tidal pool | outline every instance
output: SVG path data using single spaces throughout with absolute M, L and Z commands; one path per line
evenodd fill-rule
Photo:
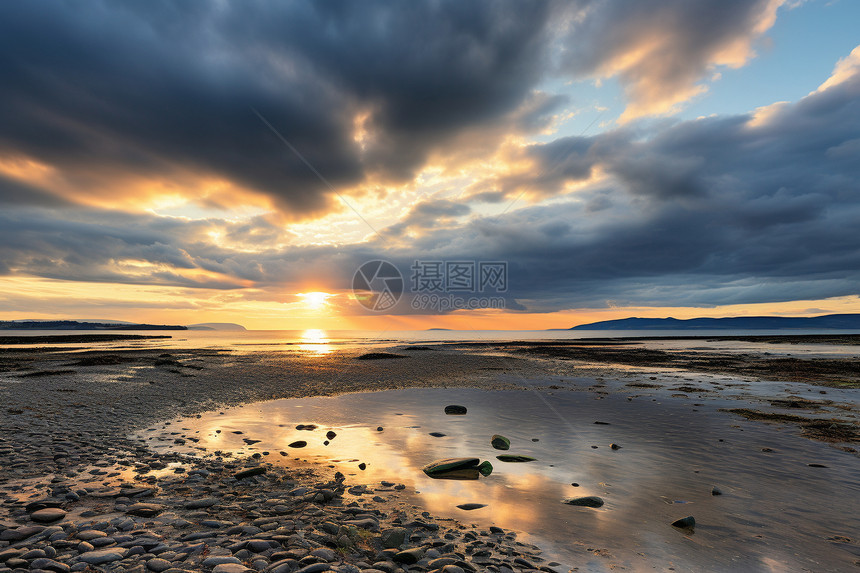
M 221 410 L 158 427 L 163 446 L 155 432 L 143 433 L 157 449 L 170 447 L 175 431 L 199 440 L 193 447 L 245 455 L 267 451 L 266 462 L 288 465 L 296 458 L 332 465 L 349 476 L 348 484 L 365 483 L 379 488 L 381 480 L 404 484 L 403 497 L 439 517 L 453 517 L 466 524 L 494 525 L 524 533 L 545 550 L 545 555 L 582 571 L 632 570 L 719 571 L 844 571 L 860 560 L 860 504 L 860 458 L 829 445 L 802 438 L 795 427 L 750 422 L 717 410 L 728 404 L 716 398 L 697 405 L 681 399 L 600 395 L 584 392 L 489 391 L 462 389 L 413 389 L 301 399 L 277 400 Z M 437 459 L 466 456 L 489 460 L 495 468 L 490 476 L 468 481 L 430 479 L 420 468 Z M 601 508 L 575 507 L 561 503 L 565 497 L 599 496 L 606 502 Z M 674 528 L 669 524 L 691 514 L 697 522 L 693 533 Z M 494 433 L 510 438 L 510 451 L 497 451 L 489 444 Z M 506 463 L 495 458 L 504 453 L 532 456 L 536 462 Z M 467 415 L 445 415 L 445 405 L 466 405 Z M 482 508 L 466 511 L 456 507 L 462 504 L 486 504 Z M 298 439 L 308 442 L 302 449 L 287 447 Z M 313 430 L 296 430 L 299 424 L 316 424 Z M 329 429 L 338 435 L 324 445 Z M 723 495 L 711 494 L 715 486 Z

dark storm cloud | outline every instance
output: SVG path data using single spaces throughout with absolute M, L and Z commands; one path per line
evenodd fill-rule
M 113 281 L 229 289 L 251 284 L 265 292 L 290 292 L 311 276 L 336 289 L 348 289 L 355 269 L 364 261 L 382 258 L 395 262 L 407 278 L 413 260 L 503 260 L 509 262 L 509 308 L 548 311 L 581 306 L 628 305 L 717 305 L 821 298 L 858 294 L 860 282 L 860 236 L 854 231 L 860 216 L 860 165 L 853 154 L 860 131 L 860 73 L 794 104 L 779 105 L 759 114 L 659 124 L 652 132 L 623 129 L 601 135 L 534 146 L 527 151 L 536 161 L 559 164 L 557 172 L 575 180 L 598 165 L 608 176 L 549 204 L 515 210 L 489 218 L 451 200 L 418 203 L 397 227 L 381 230 L 385 238 L 361 244 L 296 247 L 249 253 L 203 239 L 213 229 L 238 242 L 278 242 L 277 229 L 262 219 L 236 223 L 214 220 L 191 221 L 104 211 L 68 211 L 61 221 L 48 209 L 9 208 L 0 213 L 0 264 L 17 272 L 64 279 Z M 131 259 L 160 267 L 158 271 L 136 278 L 118 264 Z M 539 180 L 551 195 L 565 179 Z M 213 274 L 197 277 L 187 271 L 202 270 Z M 449 220 L 443 229 L 432 221 Z
M 720 304 L 818 298 L 860 293 L 860 236 L 852 230 L 860 218 L 860 165 L 855 154 L 860 130 L 860 72 L 792 104 L 778 104 L 755 114 L 661 124 L 650 131 L 625 129 L 589 138 L 573 138 L 531 147 L 528 153 L 538 162 L 537 172 L 554 172 L 554 179 L 540 178 L 531 184 L 548 194 L 559 193 L 565 181 L 582 181 L 598 165 L 608 178 L 567 196 L 570 202 L 524 209 L 500 219 L 477 221 L 464 230 L 463 240 L 494 257 L 509 256 L 522 273 L 516 284 L 523 299 L 538 299 L 547 307 L 597 303 L 613 299 L 622 304 Z
M 283 214 L 299 217 L 328 211 L 330 191 L 253 115 L 256 107 L 339 189 L 369 178 L 408 180 L 431 154 L 462 138 L 490 146 L 469 153 L 491 156 L 502 137 L 542 130 L 567 99 L 537 89 L 551 75 L 619 77 L 637 114 L 686 99 L 715 64 L 736 65 L 749 56 L 750 42 L 764 31 L 779 1 L 611 1 L 567 3 L 179 2 L 0 3 L 0 156 L 26 157 L 56 168 L 59 186 L 47 194 L 35 184 L 0 178 L 0 272 L 62 279 L 229 290 L 255 286 L 269 296 L 298 288 L 310 276 L 333 288 L 348 289 L 354 270 L 364 261 L 387 257 L 406 274 L 414 259 L 509 261 L 511 308 L 546 310 L 606 304 L 704 305 L 814 298 L 858 293 L 860 242 L 854 229 L 860 217 L 860 120 L 858 76 L 850 76 L 799 102 L 775 107 L 761 122 L 744 115 L 691 121 L 634 124 L 594 137 L 563 138 L 522 151 L 537 169 L 475 185 L 463 202 L 431 199 L 416 205 L 397 223 L 381 231 L 389 239 L 344 246 L 275 247 L 289 242 L 288 232 L 263 217 L 240 222 L 170 218 L 68 205 L 116 176 L 108 192 L 122 197 L 126 178 L 219 177 L 273 198 Z M 605 178 L 542 206 L 512 209 L 491 218 L 524 189 L 548 197 L 565 193 L 564 184 L 585 182 L 599 171 Z M 559 42 L 566 48 L 563 58 L 551 61 Z
M 4 85 L 0 95 L 0 152 L 15 152 L 64 169 L 72 184 L 86 189 L 93 171 L 109 169 L 122 173 L 169 178 L 176 170 L 218 176 L 274 197 L 285 212 L 299 215 L 327 208 L 327 190 L 251 112 L 253 105 L 336 186 L 357 184 L 369 170 L 387 177 L 408 178 L 422 165 L 429 150 L 463 129 L 491 123 L 522 104 L 542 72 L 541 61 L 551 3 L 486 3 L 256 2 L 216 3 L 128 2 L 84 3 L 40 2 L 0 4 L 0 67 Z M 353 139 L 357 113 L 367 114 L 363 126 L 369 136 L 363 152 Z M 560 100 L 550 97 L 535 114 Z
M 17 205 L 32 205 L 62 207 L 71 207 L 73 204 L 53 194 L 46 192 L 31 185 L 4 177 L 0 174 L 0 206 L 5 207 Z

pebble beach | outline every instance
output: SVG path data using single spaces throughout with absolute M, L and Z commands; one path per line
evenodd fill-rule
M 624 368 L 547 353 L 523 352 L 507 347 L 467 349 L 443 345 L 428 349 L 393 345 L 374 356 L 355 349 L 324 356 L 228 349 L 161 348 L 156 340 L 132 344 L 5 347 L 0 355 L 0 465 L 0 571 L 126 571 L 301 572 L 494 571 L 614 570 L 611 557 L 596 565 L 557 562 L 523 531 L 432 514 L 423 508 L 411 485 L 383 479 L 370 483 L 363 473 L 301 459 L 294 451 L 196 452 L 197 437 L 180 424 L 209 412 L 272 400 L 411 388 L 479 388 L 485 390 L 579 391 L 594 394 L 623 394 L 631 400 L 665 383 L 669 395 L 679 370 L 656 371 L 652 364 Z M 857 413 L 856 389 L 794 383 L 790 390 L 806 389 L 806 407 L 827 418 L 840 433 L 804 439 L 829 440 L 830 448 L 856 465 Z M 737 409 L 759 413 L 762 400 L 784 399 L 773 391 L 749 393 L 732 389 Z M 842 534 L 827 542 L 850 554 L 859 547 L 846 523 Z M 860 556 L 842 556 L 818 570 L 836 570 Z M 661 570 L 666 564 L 644 561 L 624 569 Z M 805 431 L 803 420 L 779 420 L 794 433 Z M 682 522 L 677 528 L 679 539 L 691 534 Z M 146 432 L 160 431 L 156 448 Z M 587 549 L 600 562 L 600 544 Z

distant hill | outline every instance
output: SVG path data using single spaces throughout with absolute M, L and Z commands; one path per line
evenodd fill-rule
M 671 318 L 631 318 L 603 321 L 575 326 L 568 330 L 730 330 L 770 330 L 793 329 L 860 329 L 860 314 L 835 314 L 813 317 L 791 317 L 765 316 L 679 319 Z
M 186 326 L 190 330 L 201 330 L 224 331 L 246 331 L 245 327 L 241 325 L 233 323 L 199 323 Z
M 50 321 L 46 320 L 27 320 L 25 321 L 0 321 L 0 330 L 118 330 L 187 330 L 186 326 L 172 325 L 161 325 L 128 323 L 115 321 L 107 322 L 92 322 L 69 320 Z

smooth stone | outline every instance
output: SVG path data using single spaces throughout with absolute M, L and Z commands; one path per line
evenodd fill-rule
M 465 406 L 457 405 L 449 405 L 444 408 L 445 414 L 450 415 L 463 415 L 467 414 L 467 409 Z
M 381 535 L 380 540 L 383 548 L 389 549 L 398 547 L 404 543 L 407 531 L 405 528 L 398 528 L 385 529 Z
M 55 499 L 49 498 L 28 503 L 25 507 L 25 511 L 28 513 L 32 513 L 39 510 L 49 508 L 62 508 L 62 501 Z
M 233 477 L 238 480 L 263 474 L 267 471 L 265 467 L 259 466 L 260 467 L 248 468 L 235 473 Z
M 42 532 L 46 529 L 41 526 L 24 526 L 26 527 L 11 528 L 0 532 L 0 541 L 10 541 L 15 542 L 23 540 Z
M 199 509 L 212 507 L 218 503 L 218 499 L 213 497 L 206 498 L 198 499 L 187 502 L 184 506 L 187 509 Z
M 264 539 L 252 539 L 247 541 L 246 548 L 251 551 L 255 553 L 261 553 L 273 547 L 273 543 L 275 544 L 277 543 Z
M 711 494 L 714 496 L 723 495 L 723 493 L 718 487 L 714 486 L 712 489 Z
M 33 560 L 30 564 L 30 568 L 36 570 L 41 570 L 52 571 L 56 573 L 68 573 L 70 570 L 70 566 L 58 562 L 47 558 L 40 558 Z
M 427 565 L 429 569 L 433 570 L 440 569 L 448 565 L 456 565 L 458 562 L 458 560 L 450 557 L 442 557 L 431 560 Z
M 462 504 L 455 506 L 460 509 L 469 511 L 479 509 L 487 506 L 486 504 L 474 503 L 465 503 L 467 504 Z
M 504 436 L 498 435 L 493 435 L 491 439 L 491 444 L 494 449 L 501 450 L 510 450 L 510 440 Z
M 562 501 L 566 504 L 569 505 L 584 507 L 598 508 L 604 505 L 604 501 L 602 498 L 595 496 L 583 496 L 585 497 L 568 498 Z
M 330 430 L 326 434 L 326 438 L 329 440 L 333 440 L 337 435 L 335 432 Z
M 307 446 L 307 442 L 303 440 L 298 440 L 288 444 L 288 447 L 295 448 L 303 448 Z
M 214 556 L 208 557 L 202 561 L 203 566 L 211 568 L 223 564 L 241 564 L 241 561 L 235 557 L 231 555 L 220 555 L 218 556 Z
M 213 568 L 213 573 L 248 573 L 254 571 L 239 563 L 226 563 L 224 564 L 220 564 Z
M 118 547 L 113 547 L 111 548 L 101 549 L 88 552 L 80 555 L 79 558 L 82 561 L 91 565 L 97 565 L 120 560 L 124 558 L 127 552 L 126 549 Z
M 300 569 L 295 573 L 318 573 L 331 570 L 331 565 L 327 563 L 314 563 Z
M 445 437 L 446 435 L 446 434 L 439 432 L 430 432 L 429 434 L 430 436 L 439 438 L 440 437 Z
M 161 573 L 165 571 L 171 567 L 171 562 L 165 559 L 161 558 L 153 558 L 146 562 L 147 569 L 156 573 Z
M 610 443 L 610 446 L 609 446 L 612 450 L 616 450 L 621 449 L 621 446 L 615 443 Z
M 693 516 L 688 516 L 674 521 L 671 525 L 678 528 L 687 529 L 693 529 L 696 523 Z
M 318 548 L 311 551 L 310 555 L 320 558 L 327 562 L 331 562 L 337 560 L 337 554 L 333 550 L 326 548 Z
M 142 517 L 154 517 L 163 511 L 165 507 L 155 504 L 141 503 L 137 503 L 130 506 L 126 509 L 126 514 Z
M 423 466 L 422 471 L 431 478 L 440 479 L 473 480 L 478 479 L 479 474 L 486 476 L 490 475 L 493 469 L 491 464 L 487 461 L 480 463 L 478 458 L 462 457 L 464 458 L 448 458 L 435 461 Z
M 96 538 L 106 537 L 107 535 L 105 532 L 97 530 L 85 530 L 87 531 L 82 531 L 77 534 L 77 538 L 82 541 L 90 541 Z
M 67 512 L 59 508 L 43 508 L 45 509 L 40 509 L 30 514 L 30 518 L 34 521 L 41 523 L 49 523 L 61 520 L 67 515 Z
M 393 555 L 393 558 L 395 562 L 406 564 L 408 565 L 417 563 L 424 555 L 424 550 L 419 547 L 401 551 Z
M 504 462 L 513 463 L 523 463 L 527 462 L 536 461 L 536 458 L 530 456 L 522 455 L 503 454 L 496 456 L 497 459 Z

